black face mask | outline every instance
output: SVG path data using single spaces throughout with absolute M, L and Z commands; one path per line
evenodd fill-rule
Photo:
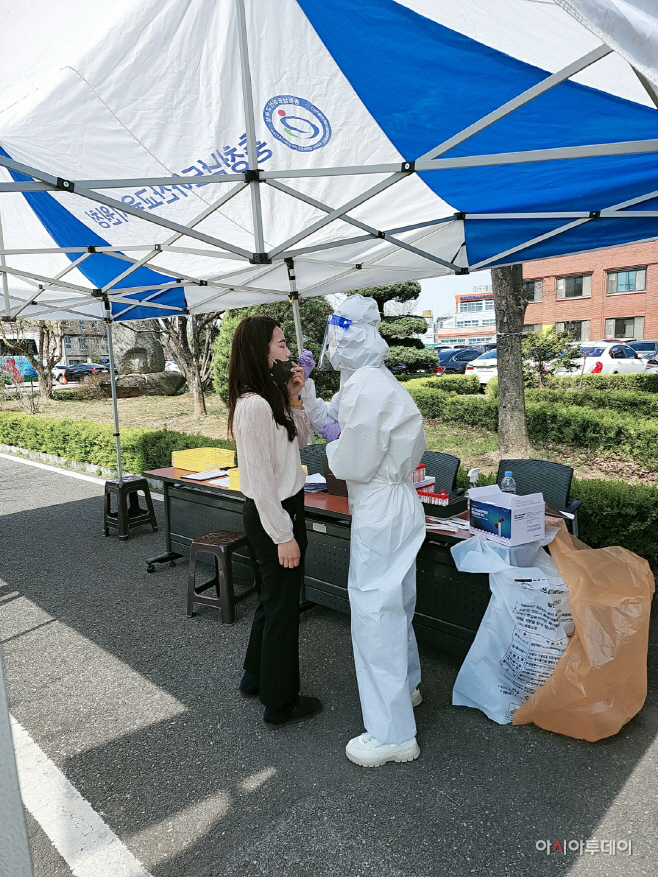
M 272 358 L 273 365 L 270 370 L 272 378 L 277 385 L 282 389 L 286 389 L 287 384 L 291 376 L 293 366 L 293 362 L 290 360 L 286 361 L 278 360 Z

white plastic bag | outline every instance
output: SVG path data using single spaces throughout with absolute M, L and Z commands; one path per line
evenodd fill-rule
M 473 643 L 459 672 L 453 691 L 453 705 L 463 705 L 480 709 L 491 719 L 500 724 L 510 723 L 516 709 L 549 678 L 566 647 L 573 630 L 573 622 L 569 609 L 567 588 L 553 561 L 539 543 L 510 547 L 495 544 L 477 536 L 456 545 L 451 549 L 457 568 L 465 572 L 489 573 L 492 596 Z M 550 541 L 555 531 L 551 531 L 544 541 Z

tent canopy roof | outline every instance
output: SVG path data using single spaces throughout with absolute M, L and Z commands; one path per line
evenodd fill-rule
M 18 9 L 5 28 L 6 88 L 0 101 L 0 299 L 5 318 L 99 318 L 104 295 L 116 319 L 140 319 L 189 311 L 211 311 L 287 297 L 292 288 L 304 297 L 476 269 L 658 237 L 658 79 L 655 66 L 658 20 L 642 0 L 559 0 L 559 4 L 524 0 L 462 0 L 458 5 L 422 0 L 281 0 L 275 5 L 246 0 L 121 0 L 90 22 L 82 0 L 66 0 L 61 8 L 36 0 L 29 17 Z M 24 58 L 50 58 L 41 69 Z

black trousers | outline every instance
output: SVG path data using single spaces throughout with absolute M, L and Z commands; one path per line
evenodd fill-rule
M 260 677 L 259 698 L 265 706 L 278 711 L 295 706 L 298 702 L 300 685 L 299 666 L 299 636 L 300 594 L 303 581 L 303 566 L 307 543 L 304 509 L 304 491 L 300 490 L 297 494 L 282 501 L 282 506 L 292 519 L 293 533 L 301 552 L 300 564 L 293 569 L 285 568 L 279 563 L 277 546 L 264 530 L 254 500 L 245 500 L 243 512 L 244 529 L 256 555 L 262 578 L 262 592 L 254 617 L 243 669 Z

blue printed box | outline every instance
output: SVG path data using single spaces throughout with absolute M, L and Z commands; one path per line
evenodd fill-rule
M 542 493 L 519 496 L 502 492 L 497 485 L 476 488 L 471 488 L 468 493 L 470 502 L 470 525 L 476 531 L 486 534 L 489 539 L 498 543 L 512 546 L 542 540 L 545 535 L 545 503 Z

